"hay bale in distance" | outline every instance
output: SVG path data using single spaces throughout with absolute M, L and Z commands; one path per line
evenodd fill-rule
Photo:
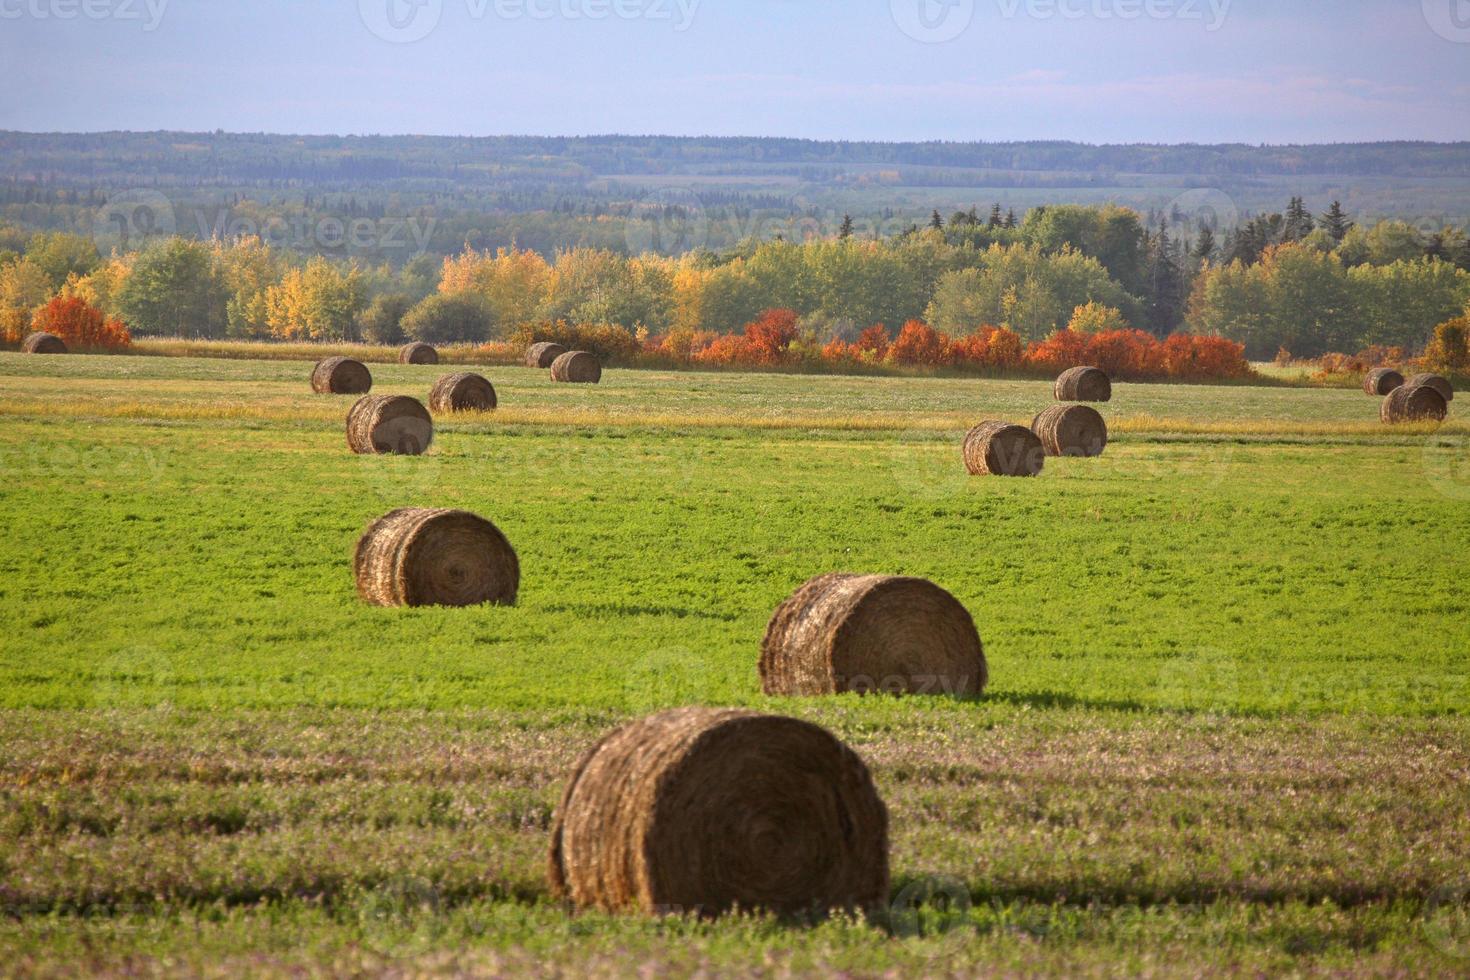
M 886 902 L 889 882 L 887 812 L 862 759 L 829 732 L 807 721 L 734 709 L 680 708 L 637 720 L 605 736 L 575 765 L 553 821 L 548 869 L 551 892 L 580 908 L 711 917 L 736 907 L 793 916 L 818 916 L 832 909 L 874 910 Z
M 1089 406 L 1076 404 L 1050 406 L 1034 418 L 1031 430 L 1040 440 L 1047 456 L 1096 457 L 1102 454 L 1107 444 L 1108 438 L 1106 423 L 1101 414 Z
M 494 387 L 485 377 L 472 372 L 459 372 L 441 377 L 431 389 L 429 406 L 436 413 L 448 413 L 460 411 L 486 411 L 496 409 L 497 397 Z
M 1110 378 L 1107 373 L 1095 367 L 1079 366 L 1064 371 L 1056 380 L 1054 388 L 1055 399 L 1059 401 L 1086 402 L 1107 402 L 1111 400 L 1112 387 Z
M 814 695 L 853 692 L 859 693 L 979 695 L 989 680 L 982 643 L 968 610 L 948 592 L 928 580 L 909 577 L 831 573 L 810 579 L 778 606 L 770 620 L 761 647 L 759 669 L 764 693 L 775 695 Z
M 526 362 L 527 366 L 540 369 L 550 368 L 553 362 L 568 350 L 565 346 L 552 342 L 538 342 L 529 346 L 526 355 Z
M 1452 402 L 1454 398 L 1454 390 L 1450 381 L 1441 375 L 1429 373 L 1412 375 L 1404 384 L 1409 387 L 1422 386 L 1427 386 L 1437 390 L 1447 403 Z
M 35 332 L 28 335 L 24 340 L 21 347 L 22 352 L 30 354 L 68 354 L 68 348 L 64 341 L 57 335 L 45 332 Z
M 593 354 L 582 351 L 569 351 L 557 357 L 551 366 L 551 376 L 554 381 L 576 383 L 599 383 L 602 371 L 599 361 Z
M 1394 390 L 1404 385 L 1405 379 L 1401 373 L 1391 368 L 1376 368 L 1369 371 L 1365 376 L 1362 388 L 1367 395 L 1380 397 L 1388 395 Z
M 1442 422 L 1448 415 L 1447 401 L 1437 389 L 1428 385 L 1413 386 L 1407 383 L 1393 391 L 1384 399 L 1380 410 L 1381 420 L 1386 423 L 1399 423 L 1421 421 L 1431 421 Z
M 398 360 L 400 364 L 433 365 L 440 361 L 436 349 L 427 343 L 419 342 L 412 342 L 401 347 L 398 354 Z
M 372 377 L 366 366 L 357 360 L 341 356 L 334 356 L 322 360 L 315 366 L 311 378 L 312 389 L 317 393 L 336 394 L 366 394 L 372 387 Z
M 1000 421 L 985 421 L 973 428 L 965 437 L 963 454 L 967 468 L 972 475 L 988 475 L 1029 477 L 1039 474 L 1044 466 L 1045 450 L 1040 440 L 1029 428 Z
M 392 511 L 372 523 L 358 540 L 353 563 L 359 595 L 369 603 L 385 606 L 466 606 L 484 604 L 513 605 L 517 597 L 520 573 L 517 555 L 503 533 L 491 522 L 464 510 L 405 508 Z
M 415 398 L 399 395 L 368 395 L 358 400 L 349 412 L 346 425 L 347 441 L 353 451 L 360 454 L 388 454 L 419 455 L 427 450 L 433 438 L 433 423 L 428 411 Z

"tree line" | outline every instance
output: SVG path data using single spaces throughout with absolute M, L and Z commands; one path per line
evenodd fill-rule
M 1470 241 L 1452 227 L 1426 235 L 1401 221 L 1357 224 L 1337 205 L 1315 216 L 1295 197 L 1281 213 L 1257 215 L 1226 231 L 1203 225 L 1187 236 L 1124 206 L 1052 205 L 1017 214 L 997 207 L 941 214 L 885 237 L 856 234 L 848 221 L 827 238 L 747 240 L 728 250 L 697 249 L 678 256 L 632 255 L 590 245 L 543 253 L 525 248 L 467 249 L 441 260 L 425 255 L 397 267 L 276 249 L 256 236 L 205 240 L 165 236 L 103 256 L 91 239 L 60 232 L 33 234 L 0 226 L 0 329 L 12 343 L 24 334 L 36 309 L 55 295 L 81 298 L 137 335 L 334 340 L 484 342 L 507 338 L 528 323 L 609 324 L 643 336 L 712 337 L 738 333 L 771 308 L 795 311 L 801 336 L 813 344 L 854 343 L 867 327 L 921 321 L 955 339 L 1001 327 L 1030 343 L 1067 328 L 1093 332 L 1138 328 L 1160 339 L 1179 331 L 1237 340 L 1252 358 L 1270 358 L 1284 348 L 1300 358 L 1376 345 L 1423 349 L 1437 325 L 1462 313 L 1470 299 Z

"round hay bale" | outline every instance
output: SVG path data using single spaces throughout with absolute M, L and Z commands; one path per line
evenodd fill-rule
M 569 351 L 558 356 L 551 365 L 551 376 L 554 381 L 576 383 L 599 383 L 602 371 L 599 361 L 593 354 L 582 351 Z
M 472 410 L 485 411 L 496 409 L 497 397 L 493 385 L 481 375 L 470 372 L 460 372 L 441 377 L 432 388 L 430 396 L 430 407 L 434 412 L 443 413 Z
M 54 334 L 43 332 L 34 332 L 27 336 L 22 343 L 21 349 L 24 353 L 33 354 L 68 354 L 68 347 L 62 339 Z
M 527 366 L 540 369 L 548 369 L 555 360 L 568 351 L 565 346 L 551 342 L 539 342 L 531 345 L 528 349 L 526 355 L 526 362 Z
M 970 614 L 961 603 L 941 587 L 921 578 L 833 573 L 812 578 L 778 606 L 769 623 L 762 643 L 759 668 L 764 693 L 775 695 L 812 695 L 852 692 L 861 693 L 978 695 L 989 681 L 982 643 Z
M 1394 390 L 1404 385 L 1405 379 L 1401 373 L 1391 368 L 1375 368 L 1367 373 L 1364 378 L 1363 389 L 1367 395 L 1383 397 L 1389 394 Z
M 1107 444 L 1108 436 L 1105 420 L 1095 409 L 1085 405 L 1071 404 L 1050 406 L 1034 418 L 1031 430 L 1039 438 L 1047 456 L 1094 457 L 1102 455 Z
M 1454 397 L 1454 390 L 1450 380 L 1440 375 L 1428 373 L 1413 375 L 1404 384 L 1409 387 L 1422 386 L 1428 386 L 1438 391 L 1447 403 L 1452 402 Z
M 358 541 L 353 562 L 359 595 L 369 603 L 385 606 L 466 606 L 482 604 L 515 605 L 520 575 L 517 554 L 501 531 L 491 522 L 464 510 L 405 508 L 392 511 L 371 524 Z
M 889 882 L 887 812 L 862 759 L 829 732 L 807 721 L 734 709 L 680 708 L 637 720 L 605 736 L 582 757 L 571 774 L 553 822 L 548 868 L 551 892 L 580 908 L 711 917 L 732 909 L 768 911 L 787 916 L 819 916 L 833 909 L 875 910 L 886 901 Z
M 427 343 L 419 342 L 414 342 L 405 345 L 399 349 L 398 360 L 400 364 L 418 364 L 431 365 L 438 364 L 439 358 L 436 349 Z
M 1022 426 L 1000 421 L 985 421 L 973 428 L 965 437 L 963 453 L 967 468 L 972 475 L 1034 476 L 1041 472 L 1044 465 L 1045 451 L 1040 439 L 1030 430 Z
M 353 451 L 360 454 L 386 453 L 390 454 L 419 455 L 427 450 L 433 438 L 433 423 L 428 411 L 415 398 L 399 395 L 369 395 L 358 400 L 349 411 L 346 424 L 347 441 Z
M 341 356 L 333 356 L 320 361 L 314 368 L 311 379 L 313 390 L 318 393 L 335 394 L 365 394 L 371 389 L 372 383 L 371 375 L 366 366 L 357 360 Z
M 1448 415 L 1448 406 L 1443 396 L 1436 388 L 1426 385 L 1413 386 L 1407 383 L 1393 391 L 1385 398 L 1381 406 L 1381 420 L 1386 423 L 1397 423 L 1432 420 L 1441 423 Z
M 1088 402 L 1110 402 L 1112 390 L 1111 381 L 1107 373 L 1095 367 L 1079 366 L 1064 371 L 1056 380 L 1054 388 L 1055 399 L 1059 401 Z

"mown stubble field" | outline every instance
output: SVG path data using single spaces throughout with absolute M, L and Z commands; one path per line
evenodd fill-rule
M 1440 974 L 1470 969 L 1470 596 L 1470 427 L 1383 429 L 1374 399 L 1346 390 L 1119 385 L 1107 414 L 1115 440 L 1101 460 L 1054 460 L 1036 481 L 969 478 L 958 457 L 964 429 L 987 416 L 1023 421 L 1050 402 L 1049 385 L 1034 382 L 609 372 L 598 387 L 556 386 L 529 368 L 489 368 L 502 410 L 440 421 L 433 452 L 422 458 L 354 458 L 340 426 L 352 398 L 311 395 L 306 363 L 130 357 L 0 358 L 0 488 L 9 530 L 0 548 L 0 959 L 19 972 L 381 970 L 621 975 L 630 971 L 1111 974 L 1284 971 Z M 549 816 L 576 755 L 622 718 L 685 703 L 758 706 L 827 724 L 867 759 L 891 812 L 895 910 L 884 922 L 837 921 L 803 927 L 751 916 L 712 923 L 569 914 L 549 900 L 542 874 Z M 985 643 L 993 683 L 983 698 L 769 700 L 759 693 L 755 656 L 770 610 L 806 577 L 833 569 L 913 574 L 936 580 L 972 610 Z M 521 554 L 521 602 L 513 609 L 372 609 L 358 602 L 350 574 L 351 545 L 373 516 L 409 504 L 466 507 L 496 521 Z M 377 392 L 425 395 L 440 368 L 372 365 Z M 948 895 L 920 916 L 902 913 L 909 898 Z

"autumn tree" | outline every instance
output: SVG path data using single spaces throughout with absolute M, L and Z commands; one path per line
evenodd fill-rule
M 37 310 L 32 320 L 32 329 L 52 333 L 63 339 L 71 348 L 83 350 L 116 350 L 128 347 L 131 342 L 129 332 L 120 320 L 106 317 L 103 313 L 78 297 L 57 296 Z

